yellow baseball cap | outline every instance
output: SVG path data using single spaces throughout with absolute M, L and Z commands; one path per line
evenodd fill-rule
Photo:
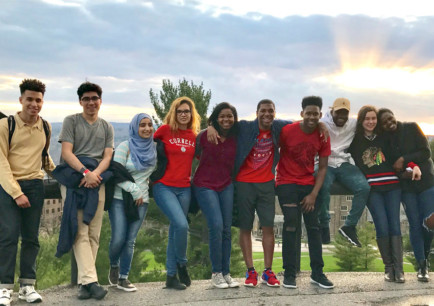
M 346 98 L 337 98 L 334 102 L 332 108 L 332 109 L 336 111 L 341 109 L 345 109 L 349 111 L 350 111 L 350 101 Z

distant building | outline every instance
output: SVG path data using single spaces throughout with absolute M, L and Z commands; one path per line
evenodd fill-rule
M 45 199 L 43 208 L 41 218 L 40 224 L 41 230 L 51 233 L 53 229 L 60 228 L 61 221 L 63 212 L 63 205 L 61 199 Z

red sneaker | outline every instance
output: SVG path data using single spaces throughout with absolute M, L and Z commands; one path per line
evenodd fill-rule
M 247 271 L 246 274 L 246 279 L 244 283 L 244 286 L 251 287 L 256 287 L 258 283 L 258 275 L 256 271 L 254 270 L 252 271 Z
M 267 285 L 273 287 L 278 287 L 280 286 L 280 282 L 276 277 L 276 276 L 272 270 L 270 269 L 266 270 L 264 270 L 262 276 L 263 283 L 267 282 L 266 283 Z

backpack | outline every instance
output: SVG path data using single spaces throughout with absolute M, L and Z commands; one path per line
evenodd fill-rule
M 50 143 L 51 132 L 49 126 L 48 122 L 40 117 L 42 121 L 45 134 L 46 138 L 46 143 L 44 148 L 42 152 L 42 168 L 46 168 L 45 167 L 48 163 L 48 150 Z M 9 148 L 10 146 L 12 137 L 15 130 L 16 123 L 13 115 L 11 115 L 7 117 L 8 122 L 9 136 L 8 140 L 9 142 Z

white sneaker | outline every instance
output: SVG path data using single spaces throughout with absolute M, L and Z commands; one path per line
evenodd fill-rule
M 223 273 L 213 273 L 212 276 L 212 285 L 217 288 L 222 289 L 227 288 L 229 287 L 227 283 L 222 274 Z
M 225 275 L 223 275 L 223 277 L 230 288 L 240 287 L 240 283 L 233 279 L 229 273 Z
M 29 303 L 37 303 L 42 302 L 42 297 L 35 291 L 34 286 L 30 285 L 26 285 L 28 286 L 20 287 L 19 292 L 19 299 L 27 301 Z
M 11 295 L 13 291 L 5 288 L 1 288 L 0 291 L 0 305 L 3 306 L 9 306 L 12 300 L 12 299 Z

